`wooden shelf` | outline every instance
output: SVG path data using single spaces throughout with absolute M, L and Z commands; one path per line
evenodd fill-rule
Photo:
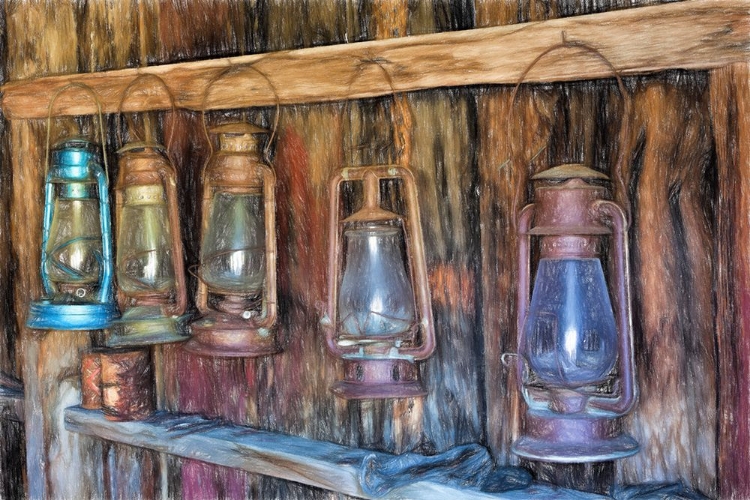
M 114 422 L 106 420 L 101 412 L 74 407 L 65 410 L 65 425 L 68 430 L 126 444 L 197 460 L 279 478 L 362 498 L 371 498 L 364 493 L 359 482 L 360 465 L 367 456 L 389 457 L 386 453 L 346 447 L 332 443 L 252 429 L 194 416 L 159 413 L 146 421 Z M 429 481 L 421 481 L 394 490 L 384 498 L 450 498 L 455 500 L 470 499 L 501 499 L 518 500 L 532 498 L 584 500 L 602 498 L 596 495 L 536 484 L 526 489 L 496 494 L 491 494 L 469 489 L 460 489 Z
M 24 420 L 24 396 L 22 391 L 12 388 L 0 385 L 0 416 L 13 420 L 23 422 Z
M 142 68 L 40 78 L 35 80 L 11 82 L 3 86 L 2 108 L 8 119 L 36 119 L 46 117 L 51 98 L 58 89 L 72 81 L 85 83 L 96 90 L 105 113 L 116 112 L 123 90 L 138 74 L 149 73 L 161 76 L 174 94 L 178 108 L 200 110 L 205 89 L 212 78 L 232 64 L 243 65 L 251 64 L 266 75 L 275 88 L 280 104 L 310 103 L 377 96 L 396 92 L 481 84 L 514 84 L 525 68 L 545 49 L 561 41 L 564 32 L 568 40 L 584 42 L 602 52 L 623 75 L 641 74 L 675 68 L 692 69 L 709 69 L 747 60 L 750 53 L 750 0 L 693 0 L 682 2 L 539 22 L 304 49 Z M 228 78 L 212 86 L 207 110 L 274 105 L 276 98 L 267 81 L 250 70 L 245 74 Z M 530 82 L 588 80 L 612 76 L 601 62 L 571 52 L 570 57 L 549 57 L 535 67 L 526 79 Z M 82 115 L 96 112 L 93 103 L 74 92 L 67 92 L 56 101 L 55 110 L 57 115 Z M 151 91 L 127 99 L 127 111 L 168 109 L 168 101 L 156 87 Z M 361 62 L 377 60 L 391 76 L 392 88 L 378 66 Z

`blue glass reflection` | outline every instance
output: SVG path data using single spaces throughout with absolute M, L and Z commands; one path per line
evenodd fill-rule
M 613 311 L 599 258 L 583 259 L 540 259 L 530 306 L 524 327 L 526 356 L 533 371 L 540 380 L 549 385 L 575 387 L 601 382 L 613 368 L 617 355 L 616 345 L 617 333 Z

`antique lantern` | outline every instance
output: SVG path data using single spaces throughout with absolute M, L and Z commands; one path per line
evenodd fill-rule
M 513 444 L 513 452 L 528 459 L 563 463 L 605 461 L 626 457 L 638 452 L 638 443 L 631 437 L 619 432 L 617 419 L 630 411 L 637 400 L 633 357 L 626 215 L 620 206 L 606 199 L 605 175 L 580 164 L 556 166 L 533 177 L 538 183 L 534 191 L 535 203 L 525 207 L 519 215 L 518 356 L 519 385 L 528 406 L 524 435 Z M 531 258 L 538 253 L 536 276 L 529 303 Z M 605 278 L 603 261 L 611 263 L 612 275 L 609 287 Z
M 112 293 L 113 261 L 107 174 L 102 164 L 101 147 L 84 137 L 70 137 L 56 144 L 51 150 L 51 164 L 47 170 L 45 182 L 45 202 L 43 220 L 41 274 L 45 295 L 42 299 L 31 304 L 27 324 L 30 328 L 62 330 L 89 330 L 107 328 L 117 313 Z
M 116 274 L 118 289 L 118 302 L 123 315 L 113 326 L 107 345 L 112 346 L 143 345 L 183 341 L 187 339 L 187 294 L 179 220 L 176 178 L 176 173 L 163 146 L 152 142 L 132 142 L 120 149 L 119 173 L 115 192 L 117 233 Z
M 197 354 L 236 357 L 249 357 L 273 354 L 279 351 L 274 329 L 276 321 L 276 250 L 275 227 L 275 176 L 272 169 L 262 162 L 257 135 L 266 131 L 246 123 L 228 123 L 215 128 L 211 132 L 219 136 L 219 149 L 209 158 L 203 177 L 202 227 L 196 303 L 202 317 L 190 325 L 192 336 L 186 347 Z
M 337 382 L 331 389 L 336 395 L 346 399 L 399 398 L 424 396 L 426 392 L 419 379 L 417 362 L 430 356 L 435 346 L 434 328 L 415 183 L 409 170 L 401 166 L 388 165 L 343 169 L 331 182 L 329 249 L 329 294 L 326 314 L 322 320 L 329 350 L 344 361 L 344 380 Z M 399 183 L 404 196 L 405 214 L 398 214 L 383 208 L 381 201 L 381 185 L 383 181 Z M 342 193 L 346 184 L 362 184 L 364 201 L 361 209 L 342 219 Z

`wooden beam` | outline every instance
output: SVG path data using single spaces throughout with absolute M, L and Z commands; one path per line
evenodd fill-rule
M 65 410 L 65 425 L 68 430 L 122 443 L 243 470 L 297 482 L 361 498 L 371 498 L 362 489 L 359 481 L 360 467 L 365 457 L 372 455 L 387 459 L 389 454 L 260 430 L 228 424 L 224 421 L 204 419 L 200 416 L 159 413 L 146 421 L 114 422 L 106 420 L 101 412 L 74 407 Z M 569 499 L 581 500 L 603 498 L 596 495 L 536 484 L 526 489 L 493 494 L 471 489 L 461 489 L 429 481 L 420 481 L 394 490 L 383 498 L 451 498 L 455 500 L 472 499 L 520 499 L 524 498 Z
M 278 100 L 282 104 L 331 101 L 434 88 L 483 84 L 513 84 L 531 61 L 547 48 L 560 42 L 563 34 L 570 40 L 585 42 L 601 51 L 622 74 L 639 74 L 675 68 L 708 69 L 746 60 L 750 55 L 750 0 L 692 0 L 683 2 L 522 24 L 275 52 L 245 56 L 85 74 L 55 76 L 9 83 L 4 86 L 2 106 L 6 117 L 14 120 L 46 117 L 51 98 L 57 90 L 72 80 L 85 83 L 96 90 L 105 113 L 117 112 L 121 93 L 133 78 L 142 73 L 153 73 L 163 78 L 176 98 L 177 106 L 197 110 L 201 109 L 205 88 L 218 73 L 233 64 L 252 65 L 268 77 L 267 81 L 254 72 L 234 75 L 212 85 L 207 110 L 272 105 Z M 610 70 L 602 64 L 571 52 L 570 57 L 549 57 L 527 76 L 527 82 L 583 80 L 610 77 Z M 95 105 L 75 91 L 60 96 L 55 105 L 55 114 L 79 115 L 95 113 Z M 156 89 L 128 99 L 127 111 L 141 111 L 169 108 L 168 100 Z M 361 60 L 378 60 L 390 74 L 393 84 L 391 89 L 377 65 L 362 65 Z M 268 81 L 274 85 L 277 98 Z

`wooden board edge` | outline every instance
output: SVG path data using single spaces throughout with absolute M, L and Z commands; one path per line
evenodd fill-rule
M 547 48 L 560 42 L 564 33 L 568 40 L 582 42 L 603 53 L 624 76 L 674 69 L 711 69 L 746 60 L 750 54 L 750 0 L 691 0 L 680 2 L 523 24 L 318 47 L 243 56 L 94 73 L 55 76 L 8 83 L 2 87 L 4 114 L 11 119 L 36 119 L 47 117 L 49 104 L 55 92 L 71 81 L 83 83 L 95 89 L 104 113 L 118 112 L 123 89 L 139 74 L 153 74 L 163 79 L 176 99 L 177 107 L 202 110 L 205 88 L 213 83 L 205 109 L 223 109 L 342 100 L 445 87 L 488 84 L 514 84 L 529 64 Z M 527 77 L 526 82 L 546 82 L 597 79 L 612 76 L 610 69 L 599 61 L 571 50 L 569 57 L 551 57 L 537 65 Z M 78 92 L 66 92 L 56 100 L 53 115 L 79 115 L 96 113 L 96 107 L 91 98 Z M 129 98 L 125 111 L 169 109 L 168 99 L 155 86 L 153 91 Z M 214 76 L 234 65 L 252 65 L 268 79 L 253 71 L 218 82 L 212 82 Z M 392 87 L 375 62 L 389 73 Z

